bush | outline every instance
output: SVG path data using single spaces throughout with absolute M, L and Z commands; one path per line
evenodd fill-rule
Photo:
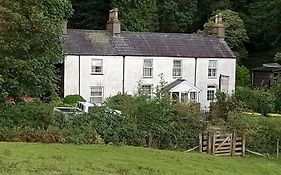
M 261 89 L 253 90 L 249 88 L 243 88 L 241 87 L 236 89 L 235 98 L 236 100 L 240 101 L 247 107 L 255 112 L 261 113 L 262 115 L 267 116 L 268 113 L 273 111 L 274 109 L 275 103 L 274 105 L 275 97 L 275 96 L 266 90 Z
M 63 103 L 66 104 L 70 105 L 74 105 L 77 101 L 84 102 L 86 101 L 84 98 L 79 95 L 69 95 L 67 96 L 63 99 Z
M 248 149 L 262 153 L 269 153 L 274 154 L 276 151 L 276 147 L 277 139 L 281 139 L 281 118 L 275 118 L 257 117 L 247 116 L 238 111 L 234 112 L 231 112 L 229 115 L 227 122 L 226 121 L 227 130 L 231 131 L 235 131 L 246 135 L 246 139 L 247 149 Z

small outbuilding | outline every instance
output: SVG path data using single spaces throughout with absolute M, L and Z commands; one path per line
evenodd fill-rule
M 281 65 L 280 65 L 277 63 L 269 63 L 267 64 L 263 64 L 263 66 L 261 67 L 256 68 L 252 69 L 252 84 L 255 86 L 270 86 L 274 84 L 280 77 L 281 73 Z

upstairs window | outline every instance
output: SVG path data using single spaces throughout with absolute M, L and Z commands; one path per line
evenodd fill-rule
M 217 76 L 217 61 L 215 60 L 209 60 L 208 71 L 208 78 L 216 78 Z
M 173 63 L 173 67 L 172 76 L 175 77 L 181 77 L 182 75 L 182 61 L 180 60 L 174 60 Z
M 153 77 L 153 60 L 151 59 L 144 59 L 143 70 L 143 77 Z
M 103 101 L 103 87 L 101 86 L 92 86 L 91 89 L 90 102 L 94 104 L 101 104 Z
M 93 74 L 103 74 L 103 60 L 101 59 L 92 59 L 92 63 L 91 72 Z

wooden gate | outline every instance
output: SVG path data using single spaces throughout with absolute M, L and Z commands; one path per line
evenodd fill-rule
M 237 136 L 236 133 L 227 134 L 223 134 L 216 132 L 208 132 L 205 134 L 200 134 L 199 139 L 199 146 L 200 152 L 205 152 L 209 154 L 216 155 L 224 155 L 235 156 L 237 155 L 244 156 L 245 152 L 245 137 Z

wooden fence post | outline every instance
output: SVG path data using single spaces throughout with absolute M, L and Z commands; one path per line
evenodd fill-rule
M 235 156 L 236 150 L 236 134 L 234 131 L 232 134 L 231 144 L 231 148 L 230 152 L 231 156 Z
M 212 154 L 212 135 L 209 131 L 208 134 L 208 138 L 207 145 L 208 143 L 207 148 L 208 149 L 207 152 L 208 154 Z
M 203 152 L 203 134 L 199 134 L 199 151 L 202 152 Z
M 213 134 L 212 141 L 212 154 L 215 154 L 215 148 L 216 138 L 216 134 Z
M 242 156 L 245 156 L 246 144 L 246 138 L 245 134 L 243 134 L 242 139 Z

